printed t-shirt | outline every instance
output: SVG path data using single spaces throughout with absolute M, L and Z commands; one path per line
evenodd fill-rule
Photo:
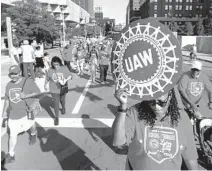
M 185 90 L 186 93 L 188 97 L 193 103 L 197 103 L 201 100 L 204 89 L 211 91 L 212 89 L 212 88 L 211 84 L 207 76 L 201 72 L 199 78 L 193 78 L 191 77 L 191 73 L 190 71 L 186 73 L 182 76 L 182 77 L 179 82 L 179 90 Z M 183 102 L 186 106 L 186 103 L 183 99 Z
M 108 53 L 104 51 L 100 51 L 99 58 L 100 58 L 99 61 L 100 65 L 109 65 L 109 64 L 110 60 L 109 62 L 109 57 Z
M 71 74 L 67 67 L 63 66 L 61 66 L 59 70 L 57 70 L 50 68 L 48 71 L 47 76 L 47 80 L 51 81 L 49 83 L 50 92 L 53 93 L 60 94 L 60 92 L 61 86 L 59 82 L 56 81 L 61 80 L 62 80 L 62 81 L 67 78 L 67 77 L 71 75 Z
M 22 78 L 21 82 L 17 84 L 16 84 L 11 81 L 7 84 L 6 88 L 5 97 L 9 102 L 9 109 L 10 107 L 9 114 L 9 118 L 16 120 L 25 117 L 27 113 L 28 105 L 29 105 L 34 101 L 32 98 L 25 100 L 20 99 L 20 95 L 22 91 L 23 83 L 24 85 L 25 78 Z M 25 83 L 23 92 L 27 95 L 28 94 L 35 93 L 33 92 L 39 93 L 40 91 L 35 82 L 31 79 L 27 79 Z
M 182 156 L 186 160 L 197 160 L 198 157 L 195 144 L 192 127 L 188 117 L 184 110 L 180 110 L 181 117 L 177 127 L 171 127 L 171 122 L 170 117 L 166 117 L 165 121 L 162 122 L 164 126 L 161 126 L 160 122 L 156 123 L 154 127 L 152 128 L 145 123 L 145 121 L 140 121 L 138 117 L 138 104 L 129 109 L 126 117 L 125 124 L 127 144 L 129 145 L 128 158 L 131 165 L 134 170 L 181 170 L 182 160 Z

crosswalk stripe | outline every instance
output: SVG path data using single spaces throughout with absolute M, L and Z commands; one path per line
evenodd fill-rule
M 88 81 L 84 89 L 77 102 L 72 112 L 72 114 L 76 115 L 76 113 L 77 115 L 79 111 L 85 98 L 86 94 L 88 91 L 91 84 L 91 80 L 88 80 Z
M 54 125 L 54 120 L 51 118 L 36 118 L 36 122 L 42 127 L 48 127 L 71 128 L 107 128 L 112 127 L 112 126 L 114 119 L 98 118 L 64 118 L 60 118 L 59 121 L 59 125 L 57 126 Z

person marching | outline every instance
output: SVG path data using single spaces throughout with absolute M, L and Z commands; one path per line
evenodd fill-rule
M 84 50 L 82 45 L 79 45 L 77 52 L 77 63 L 78 71 L 78 75 L 83 75 L 84 65 L 84 63 L 86 55 L 85 50 Z
M 91 49 L 90 53 L 89 54 L 89 62 L 91 77 L 92 82 L 95 83 L 96 83 L 96 73 L 97 67 L 98 63 L 97 65 L 98 57 L 98 53 L 94 45 Z
M 34 49 L 36 49 L 34 53 L 36 62 L 35 69 L 36 77 L 42 78 L 44 76 L 44 72 L 41 70 L 44 69 L 43 54 L 43 53 L 40 46 L 38 46 Z
M 105 83 L 106 85 L 107 81 L 107 73 L 109 66 L 110 60 L 110 56 L 107 50 L 106 44 L 105 46 L 104 44 L 101 48 L 101 50 L 99 54 L 99 58 L 100 74 L 100 82 L 101 84 Z
M 10 67 L 9 72 L 9 76 L 12 80 L 7 84 L 6 89 L 5 96 L 5 100 L 2 117 L 3 117 L 3 121 L 2 126 L 5 127 L 8 125 L 9 131 L 9 152 L 6 157 L 5 162 L 6 163 L 10 163 L 15 161 L 15 147 L 17 143 L 17 139 L 19 134 L 30 130 L 29 144 L 32 145 L 36 142 L 36 134 L 37 132 L 36 127 L 35 120 L 31 118 L 29 118 L 28 114 L 32 109 L 30 106 L 35 102 L 37 102 L 37 99 L 29 98 L 29 97 L 37 94 L 40 93 L 40 90 L 32 79 L 28 78 L 21 77 L 21 70 L 19 66 L 15 65 L 14 65 Z
M 68 92 L 68 80 L 72 80 L 72 76 L 70 72 L 67 67 L 63 66 L 62 61 L 59 57 L 55 56 L 54 58 L 53 56 L 51 63 L 51 67 L 48 72 L 46 76 L 45 86 L 44 84 L 44 86 L 47 91 L 48 89 L 48 82 L 49 84 L 49 89 L 53 99 L 54 103 L 54 107 L 55 115 L 54 124 L 57 125 L 59 124 L 59 103 L 61 103 L 62 109 L 61 113 L 64 114 L 66 113 L 66 107 L 65 102 L 66 95 Z
M 71 73 L 72 71 L 71 63 L 73 60 L 73 53 L 72 55 L 73 46 L 71 45 L 71 41 L 70 44 L 67 44 L 64 49 L 62 53 L 62 56 L 64 61 L 65 67 L 66 65 Z

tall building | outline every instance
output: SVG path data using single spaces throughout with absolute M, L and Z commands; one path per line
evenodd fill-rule
M 151 17 L 156 18 L 161 22 L 166 25 L 167 25 L 171 22 L 177 22 L 177 25 L 184 25 L 186 21 L 187 22 L 191 22 L 194 26 L 198 20 L 198 18 L 208 17 L 207 16 L 209 13 L 210 8 L 212 5 L 212 1 L 210 0 L 140 0 L 140 14 L 141 18 L 149 18 L 147 17 L 153 18 Z
M 96 8 L 95 6 L 95 11 L 94 16 L 95 14 L 95 19 L 96 21 L 101 20 L 103 20 L 103 16 L 102 7 L 101 6 L 97 6 Z
M 130 0 L 128 5 L 127 8 L 126 24 L 128 24 L 136 20 L 140 19 L 140 0 Z
M 94 19 L 94 0 L 71 0 L 74 2 L 89 13 L 92 19 L 93 17 Z

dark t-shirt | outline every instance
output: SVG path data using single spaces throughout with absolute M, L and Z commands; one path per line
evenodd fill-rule
M 51 81 L 50 82 L 49 86 L 51 94 L 52 93 L 60 94 L 60 92 L 61 86 L 59 82 L 56 81 L 59 80 L 63 80 L 70 76 L 71 74 L 67 67 L 63 66 L 61 66 L 59 70 L 57 70 L 50 68 L 47 74 L 47 80 Z
M 125 122 L 126 135 L 128 146 L 129 144 L 128 158 L 134 170 L 180 170 L 182 163 L 182 156 L 186 160 L 196 160 L 198 157 L 194 140 L 193 132 L 191 124 L 187 115 L 184 111 L 180 111 L 181 115 L 181 119 L 180 119 L 177 127 L 171 127 L 170 118 L 168 117 L 164 120 L 162 127 L 160 123 L 156 123 L 152 129 L 150 126 L 146 125 L 145 121 L 140 121 L 138 118 L 138 113 L 137 108 L 134 106 L 128 110 Z
M 9 102 L 9 108 L 10 106 L 9 114 L 9 118 L 14 120 L 22 118 L 26 116 L 28 107 L 33 101 L 33 99 L 32 98 L 25 100 L 20 99 L 20 95 L 22 91 L 23 83 L 24 85 L 25 78 L 22 78 L 21 82 L 17 84 L 16 84 L 11 81 L 7 84 L 6 88 L 5 97 Z M 39 93 L 40 91 L 35 82 L 31 79 L 27 79 L 25 83 L 23 91 L 25 95 L 29 94 L 34 93 L 34 92 Z

